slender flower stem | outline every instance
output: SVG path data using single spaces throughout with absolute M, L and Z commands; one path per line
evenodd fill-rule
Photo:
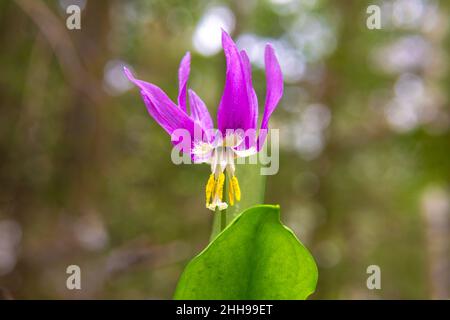
M 226 210 L 222 210 L 221 212 L 220 210 L 221 220 L 221 226 L 220 231 L 222 231 L 226 228 L 227 224 L 226 214 Z
M 212 232 L 210 237 L 210 241 L 211 241 L 221 232 L 226 228 L 227 224 L 227 220 L 226 214 L 227 214 L 226 210 L 224 210 L 220 211 L 220 210 L 216 208 L 216 210 L 214 213 L 212 229 Z

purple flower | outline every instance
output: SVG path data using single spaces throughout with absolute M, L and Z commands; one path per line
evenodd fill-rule
M 180 141 L 173 138 L 177 130 L 182 129 L 189 134 L 189 149 L 182 148 L 182 152 L 189 152 L 195 163 L 210 163 L 212 172 L 206 186 L 206 207 L 212 210 L 218 209 L 222 210 L 227 208 L 228 204 L 223 201 L 223 189 L 226 171 L 229 180 L 228 189 L 228 199 L 231 206 L 236 201 L 240 201 L 241 194 L 239 184 L 235 172 L 235 158 L 246 157 L 257 153 L 263 145 L 266 138 L 269 119 L 281 99 L 283 92 L 283 80 L 281 70 L 273 49 L 270 44 L 266 45 L 265 52 L 266 84 L 266 96 L 263 116 L 259 130 L 259 136 L 255 133 L 258 129 L 258 101 L 252 84 L 251 65 L 247 54 L 244 50 L 240 51 L 227 33 L 222 31 L 222 43 L 227 63 L 226 77 L 224 91 L 218 109 L 217 122 L 218 128 L 214 129 L 213 121 L 205 104 L 197 94 L 191 89 L 187 90 L 187 83 L 190 71 L 190 55 L 189 51 L 183 58 L 179 68 L 179 91 L 177 105 L 157 86 L 137 79 L 125 67 L 125 74 L 141 91 L 142 97 L 149 113 L 155 120 L 172 138 L 174 144 L 178 145 Z M 189 98 L 190 114 L 188 114 L 186 96 Z

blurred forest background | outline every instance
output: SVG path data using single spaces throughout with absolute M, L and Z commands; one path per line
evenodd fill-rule
M 226 28 L 242 49 L 247 49 L 253 65 L 254 81 L 261 105 L 265 92 L 263 44 L 273 42 L 285 76 L 285 95 L 270 124 L 280 130 L 282 145 L 279 174 L 267 178 L 266 203 L 280 203 L 283 223 L 291 227 L 313 254 L 320 268 L 317 292 L 310 298 L 365 299 L 449 298 L 450 193 L 449 24 L 450 2 L 434 0 L 331 0 L 133 1 L 66 0 L 54 1 L 12 0 L 0 2 L 0 297 L 5 298 L 111 298 L 140 299 L 171 298 L 179 275 L 187 262 L 207 244 L 213 216 L 204 206 L 203 188 L 209 172 L 209 166 L 175 166 L 170 160 L 171 145 L 167 135 L 148 115 L 138 92 L 121 74 L 124 64 L 133 68 L 139 78 L 158 84 L 175 100 L 177 92 L 177 70 L 180 59 L 188 49 L 193 55 L 189 85 L 203 98 L 214 116 L 223 87 L 226 66 L 220 43 L 220 27 Z M 73 264 L 81 266 L 82 290 L 66 290 L 66 266 Z M 66 7 L 77 3 L 82 9 L 81 30 L 66 29 Z M 382 30 L 369 30 L 366 26 L 367 6 L 374 3 L 381 7 Z M 366 267 L 377 264 L 381 268 L 382 290 L 366 289 Z

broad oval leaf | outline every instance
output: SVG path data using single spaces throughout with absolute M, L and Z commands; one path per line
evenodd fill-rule
M 234 221 L 209 244 L 207 248 L 189 263 L 180 278 L 175 294 L 174 299 L 228 299 L 232 300 L 249 299 L 306 299 L 315 289 L 318 276 L 317 267 L 313 258 L 307 249 L 301 244 L 292 231 L 283 225 L 280 221 L 279 206 L 261 205 L 249 209 L 238 215 Z

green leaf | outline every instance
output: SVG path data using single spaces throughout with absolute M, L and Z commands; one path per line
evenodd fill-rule
M 301 244 L 292 231 L 283 225 L 280 221 L 279 206 L 261 205 L 246 210 L 241 214 L 209 244 L 207 248 L 189 263 L 180 278 L 175 294 L 174 299 L 293 299 L 305 299 L 315 290 L 318 274 L 315 262 L 308 250 Z

